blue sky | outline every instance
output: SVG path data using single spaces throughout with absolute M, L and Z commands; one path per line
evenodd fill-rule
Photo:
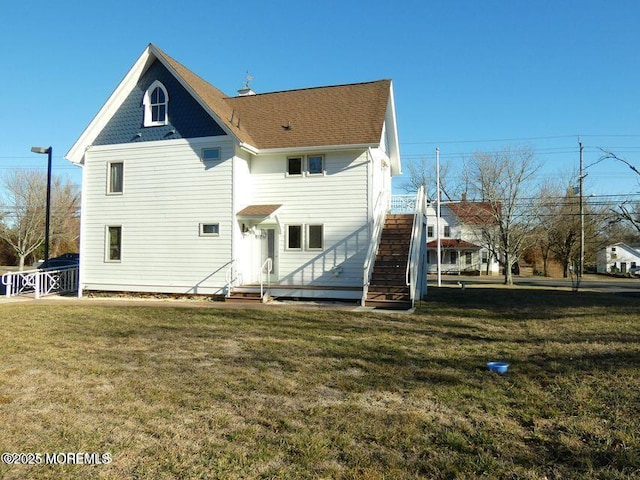
M 62 158 L 150 41 L 229 95 L 242 86 L 247 71 L 253 76 L 252 89 L 262 92 L 393 78 L 403 163 L 424 157 L 431 161 L 435 147 L 440 146 L 443 162 L 450 162 L 453 172 L 461 165 L 461 157 L 480 150 L 496 150 L 506 145 L 534 147 L 543 166 L 539 178 L 565 176 L 578 167 L 578 134 L 583 136 L 586 166 L 599 159 L 599 147 L 611 149 L 640 169 L 640 3 L 636 0 L 509 0 L 460 0 L 375 2 L 342 0 L 308 1 L 165 1 L 146 2 L 113 0 L 108 2 L 25 0 L 4 5 L 0 23 L 0 43 L 2 50 L 0 156 L 0 174 L 12 167 L 45 168 L 45 156 L 30 154 L 31 145 L 54 146 L 54 171 L 80 182 L 80 171 Z M 588 169 L 586 189 L 596 195 L 640 193 L 640 178 L 621 162 L 605 161 Z

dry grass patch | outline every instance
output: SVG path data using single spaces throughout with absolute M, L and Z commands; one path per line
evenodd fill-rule
M 598 295 L 514 290 L 432 289 L 430 302 L 413 315 L 281 310 L 227 310 L 165 307 L 106 307 L 83 303 L 75 305 L 0 305 L 0 412 L 2 452 L 111 452 L 113 463 L 100 466 L 0 466 L 0 478 L 181 478 L 345 478 L 349 479 L 416 478 L 634 478 L 640 473 L 639 334 L 639 299 Z M 513 367 L 504 377 L 487 371 L 483 364 L 490 359 L 507 359 Z

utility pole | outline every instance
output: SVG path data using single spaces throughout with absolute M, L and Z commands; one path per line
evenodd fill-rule
M 436 226 L 437 248 L 437 286 L 440 287 L 441 285 L 441 239 L 440 226 L 441 206 L 440 183 L 440 165 L 439 156 L 440 150 L 438 146 L 436 149 L 436 181 L 437 185 L 436 202 Z
M 583 145 L 579 137 L 579 156 L 580 160 L 579 179 L 579 204 L 580 226 L 581 235 L 580 238 L 580 253 L 578 277 L 582 279 L 584 268 L 584 201 L 583 189 L 584 177 Z

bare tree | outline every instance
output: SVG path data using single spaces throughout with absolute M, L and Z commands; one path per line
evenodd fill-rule
M 542 273 L 545 277 L 549 276 L 549 263 L 552 258 L 553 241 L 555 234 L 555 227 L 559 213 L 559 203 L 557 200 L 561 195 L 562 189 L 556 184 L 548 180 L 541 188 L 539 195 L 538 224 L 534 231 L 534 235 L 536 246 L 542 260 Z
M 616 213 L 620 220 L 623 220 L 627 222 L 640 234 L 640 203 L 631 204 L 629 203 L 623 203 L 618 206 L 618 211 L 613 212 Z
M 535 227 L 537 217 L 532 185 L 534 176 L 538 169 L 533 150 L 529 148 L 505 148 L 498 152 L 474 154 L 470 160 L 465 163 L 465 173 L 471 192 L 488 204 L 494 222 L 480 227 L 486 244 L 495 246 L 496 252 L 504 267 L 504 284 L 513 285 L 512 269 L 514 264 L 532 240 L 531 233 Z
M 633 204 L 629 202 L 625 202 L 618 206 L 618 211 L 613 211 L 617 216 L 619 220 L 627 221 L 630 224 L 640 233 L 640 203 Z M 610 159 L 618 161 L 628 166 L 634 173 L 638 175 L 638 183 L 640 186 L 640 171 L 635 166 L 625 159 L 618 156 L 614 153 L 608 150 L 600 149 L 604 154 L 592 165 L 594 165 L 604 160 Z
M 407 163 L 408 180 L 402 186 L 405 192 L 410 193 L 415 193 L 423 186 L 428 198 L 432 199 L 436 198 L 436 169 L 435 162 L 429 163 L 424 155 L 418 160 L 413 160 Z M 447 200 L 453 200 L 457 195 L 459 189 L 457 185 L 453 184 L 452 179 L 450 162 L 442 162 L 440 166 L 440 186 L 442 194 Z
M 3 179 L 4 195 L 1 202 L 4 206 L 5 211 L 0 226 L 0 238 L 4 239 L 15 252 L 18 258 L 20 270 L 24 269 L 25 259 L 36 252 L 44 243 L 45 235 L 46 191 L 46 174 L 40 171 L 19 169 L 9 172 Z M 71 236 L 77 238 L 77 220 L 74 227 L 74 218 L 78 209 L 79 198 L 75 188 L 68 181 L 64 182 L 55 176 L 52 181 L 51 216 L 51 237 L 54 241 Z

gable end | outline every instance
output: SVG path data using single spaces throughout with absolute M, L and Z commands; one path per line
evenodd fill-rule
M 226 135 L 224 131 L 166 68 L 161 62 L 156 59 L 143 75 L 113 116 L 94 140 L 93 145 L 104 145 L 163 140 Z M 144 97 L 148 89 L 154 82 L 159 82 L 166 88 L 171 101 L 168 105 L 168 121 L 166 125 L 144 127 L 144 116 L 145 112 Z

